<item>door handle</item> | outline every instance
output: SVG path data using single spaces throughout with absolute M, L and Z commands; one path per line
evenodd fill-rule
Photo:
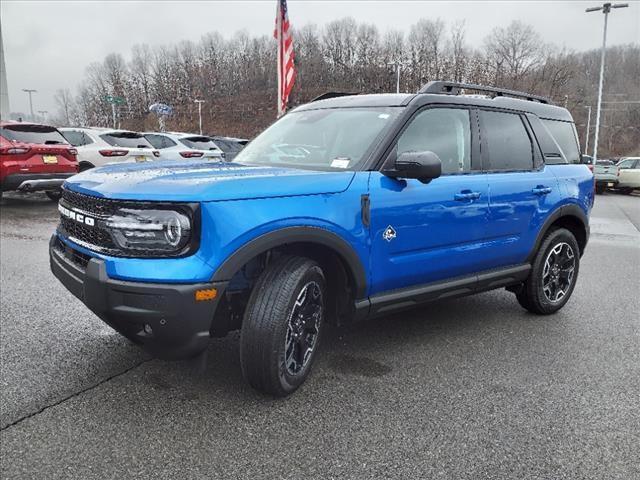
M 470 190 L 464 190 L 454 195 L 454 199 L 457 201 L 475 200 L 480 198 L 481 194 L 480 192 L 473 192 Z
M 545 195 L 551 193 L 552 189 L 548 187 L 542 185 L 538 185 L 531 191 L 536 195 Z

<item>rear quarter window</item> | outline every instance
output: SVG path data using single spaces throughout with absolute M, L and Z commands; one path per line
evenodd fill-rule
M 574 124 L 569 122 L 545 119 L 540 119 L 558 145 L 567 163 L 576 164 L 581 163 L 577 136 Z

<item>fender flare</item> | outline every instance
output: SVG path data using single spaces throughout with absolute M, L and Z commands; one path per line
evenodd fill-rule
M 215 272 L 212 279 L 213 282 L 225 282 L 230 281 L 234 274 L 244 265 L 253 258 L 273 248 L 299 242 L 315 243 L 330 248 L 342 259 L 352 276 L 355 284 L 355 299 L 366 297 L 367 285 L 366 272 L 358 255 L 351 245 L 337 234 L 323 228 L 306 226 L 298 227 L 287 227 L 269 232 L 255 238 L 242 246 L 227 258 Z
M 527 261 L 531 264 L 545 236 L 552 224 L 562 217 L 569 217 L 578 220 L 584 230 L 585 236 L 585 244 L 582 250 L 584 251 L 589 238 L 590 232 L 589 221 L 588 217 L 582 209 L 577 204 L 568 204 L 560 207 L 555 210 L 548 216 L 538 234 L 533 247 L 527 257 Z

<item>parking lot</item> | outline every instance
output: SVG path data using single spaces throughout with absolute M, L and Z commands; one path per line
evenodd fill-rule
M 1 209 L 1 457 L 3 478 L 449 478 L 640 479 L 640 208 L 640 195 L 600 194 L 592 215 L 592 234 L 574 295 L 565 308 L 552 317 L 536 317 L 519 307 L 513 295 L 503 290 L 433 304 L 422 309 L 340 329 L 330 329 L 312 375 L 300 391 L 280 401 L 257 394 L 242 382 L 235 335 L 212 340 L 205 366 L 153 360 L 108 328 L 51 276 L 46 243 L 57 222 L 55 204 L 42 195 L 5 195 Z

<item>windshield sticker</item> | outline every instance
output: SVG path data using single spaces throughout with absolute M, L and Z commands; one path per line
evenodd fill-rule
M 332 160 L 331 167 L 336 168 L 347 168 L 349 167 L 350 159 L 340 158 L 339 158 Z

